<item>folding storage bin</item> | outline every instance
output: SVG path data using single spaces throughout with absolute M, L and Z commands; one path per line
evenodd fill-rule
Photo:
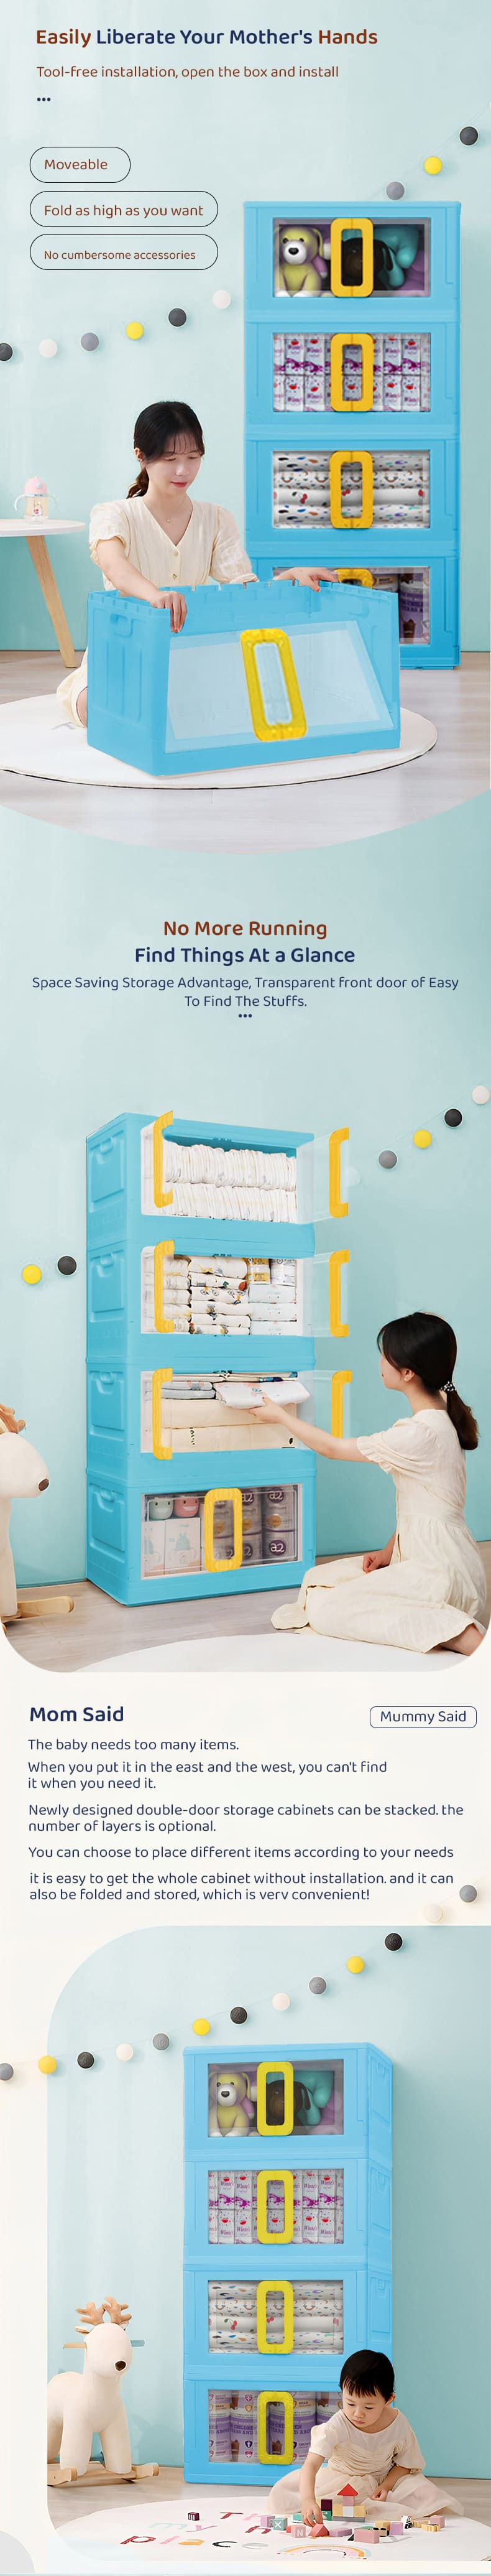
M 291 2059 L 279 2057 L 277 2034 L 267 2048 L 225 2046 L 221 2059 L 210 2046 L 185 2051 L 184 2473 L 188 2482 L 271 2484 L 275 2474 L 305 2458 L 312 2425 L 337 2410 L 341 2363 L 350 2351 L 367 2347 L 391 2353 L 391 2159 L 392 2071 L 390 2061 L 369 2045 L 293 2047 Z
M 87 1572 L 93 1582 L 123 1603 L 161 1601 L 298 1585 L 315 1558 L 315 1457 L 281 1434 L 219 1401 L 220 1380 L 285 1375 L 288 1383 L 315 1368 L 311 1282 L 315 1241 L 312 1217 L 312 1139 L 292 1131 L 248 1130 L 124 1114 L 89 1139 L 87 1154 Z M 175 1215 L 165 1170 L 166 1138 L 179 1147 L 205 1146 L 214 1172 L 217 1150 L 227 1178 L 227 1154 L 260 1155 L 267 1203 L 269 1173 L 282 1169 L 289 1183 L 274 1204 L 292 1208 L 292 1216 Z M 215 1263 L 233 1284 L 225 1290 L 226 1330 L 215 1319 L 216 1269 L 200 1276 L 203 1264 Z M 212 1183 L 208 1194 L 220 1204 L 219 1185 Z
M 323 586 L 319 594 L 263 578 L 257 583 L 203 587 L 187 594 L 187 618 L 179 635 L 171 633 L 170 612 L 108 592 L 90 594 L 88 629 L 88 744 L 155 777 L 306 760 L 343 753 L 397 747 L 400 736 L 399 662 L 397 604 L 391 597 L 368 590 Z
M 373 598 L 392 594 L 398 620 L 402 664 L 446 668 L 459 662 L 459 205 L 421 203 L 404 209 L 316 201 L 314 205 L 249 204 L 245 210 L 246 388 L 246 544 L 259 579 L 297 562 L 336 569 L 342 583 L 360 585 Z

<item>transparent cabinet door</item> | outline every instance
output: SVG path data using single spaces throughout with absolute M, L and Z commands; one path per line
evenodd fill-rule
M 414 221 L 407 217 L 373 220 L 360 214 L 343 217 L 310 211 L 306 218 L 279 216 L 273 224 L 274 295 L 296 301 L 359 297 L 382 296 L 393 305 L 409 296 L 425 298 L 430 294 L 430 219 Z

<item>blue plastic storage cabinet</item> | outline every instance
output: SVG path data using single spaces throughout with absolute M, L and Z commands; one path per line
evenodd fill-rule
M 350 594 L 325 587 L 319 594 L 265 580 L 187 592 L 187 619 L 180 635 L 171 633 L 170 613 L 114 593 L 90 594 L 88 629 L 88 744 L 153 776 L 163 777 L 235 767 L 268 766 L 328 755 L 398 747 L 400 736 L 398 620 L 395 601 L 362 587 Z
M 342 2360 L 358 2348 L 392 2351 L 391 2236 L 392 2071 L 390 2061 L 370 2045 L 295 2046 L 291 2059 L 280 2057 L 276 2033 L 262 2051 L 226 2046 L 221 2058 L 209 2048 L 185 2050 L 184 2472 L 188 2482 L 269 2484 L 290 2465 L 300 2466 L 308 2451 L 311 2427 L 337 2410 Z M 227 2126 L 236 2099 L 241 2132 Z
M 218 1445 L 206 1448 L 206 1430 L 199 1435 L 199 1409 L 210 1389 L 204 1420 L 208 1426 L 220 1377 L 312 1373 L 315 1362 L 311 1288 L 314 1248 L 312 1138 L 292 1132 L 231 1128 L 124 1114 L 88 1139 L 87 1160 L 87 1572 L 91 1581 L 123 1604 L 179 1600 L 289 1586 L 296 1588 L 315 1557 L 315 1458 L 295 1446 L 254 1446 L 254 1427 L 245 1413 L 230 1447 L 221 1442 L 232 1416 L 217 1402 Z M 178 1144 L 286 1155 L 295 1190 L 295 1221 L 174 1216 L 165 1170 L 165 1137 Z M 273 1329 L 219 1332 L 182 1329 L 165 1312 L 169 1261 L 194 1259 L 294 1264 L 291 1300 L 296 1315 Z M 172 1426 L 185 1394 L 189 1418 L 197 1425 L 180 1445 Z
M 359 584 L 376 596 L 389 585 L 397 606 L 402 664 L 447 668 L 459 662 L 459 205 L 426 203 L 384 210 L 380 203 L 304 203 L 249 204 L 245 210 L 246 416 L 246 545 L 259 578 L 295 563 L 335 567 L 344 582 Z

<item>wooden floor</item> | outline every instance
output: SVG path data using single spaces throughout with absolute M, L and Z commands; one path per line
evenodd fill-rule
M 142 1668 L 149 1648 L 187 1643 L 195 1650 L 200 1641 L 234 1639 L 271 1636 L 272 1611 L 290 1596 L 281 1590 L 238 1595 L 233 1593 L 190 1602 L 151 1603 L 126 1609 L 86 1581 L 74 1584 L 61 1578 L 57 1584 L 42 1587 L 43 1601 L 54 1591 L 69 1591 L 74 1598 L 74 1609 L 70 1616 L 50 1616 L 9 1625 L 5 1632 L 9 1643 L 24 1660 L 42 1670 L 73 1672 L 109 1660 L 117 1671 L 119 1656 L 142 1652 Z M 480 1547 L 488 1584 L 488 1608 L 491 1617 L 491 1540 Z M 19 1598 L 29 1599 L 41 1586 L 19 1588 Z
M 3 807 L 42 821 L 124 843 L 218 855 L 232 847 L 236 855 L 255 853 L 320 848 L 410 825 L 484 794 L 490 788 L 488 656 L 469 652 L 457 671 L 403 671 L 402 704 L 433 719 L 438 728 L 438 742 L 429 754 L 402 767 L 348 780 L 290 786 L 287 795 L 277 788 L 180 791 L 171 795 L 155 790 L 85 788 L 0 772 L 0 812 Z M 10 653 L 0 652 L 0 703 L 53 691 L 64 673 L 58 653 Z
M 121 2501 L 134 2495 L 140 2504 L 156 2505 L 157 2499 L 190 2505 L 190 2500 L 206 2503 L 209 2508 L 215 2491 L 218 2514 L 222 2501 L 222 2490 L 198 2485 L 195 2489 L 185 2484 L 182 2471 L 178 2468 L 161 2467 L 158 2479 L 142 2480 L 133 2489 L 129 2486 L 118 2490 Z M 81 2493 L 75 2485 L 72 2489 L 48 2489 L 48 2506 L 52 2523 L 58 2527 L 72 2523 L 89 2514 L 114 2510 L 117 2491 L 114 2486 L 95 2487 Z M 434 2483 L 445 2486 L 469 2517 L 491 2526 L 491 2481 L 455 2479 L 450 2476 Z M 256 2505 L 264 2509 L 268 2491 L 265 2487 L 248 2487 L 233 2487 L 233 2503 L 238 2507 Z M 232 2502 L 229 2490 L 226 2502 Z

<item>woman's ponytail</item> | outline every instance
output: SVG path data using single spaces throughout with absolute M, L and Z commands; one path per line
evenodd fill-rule
M 141 470 L 135 482 L 129 489 L 127 497 L 144 496 L 148 490 L 149 482 L 149 477 L 145 465 Z
M 448 1415 L 456 1431 L 460 1446 L 464 1450 L 473 1450 L 477 1447 L 479 1436 L 477 1423 L 471 1409 L 462 1401 L 453 1383 L 448 1383 L 445 1389 Z

